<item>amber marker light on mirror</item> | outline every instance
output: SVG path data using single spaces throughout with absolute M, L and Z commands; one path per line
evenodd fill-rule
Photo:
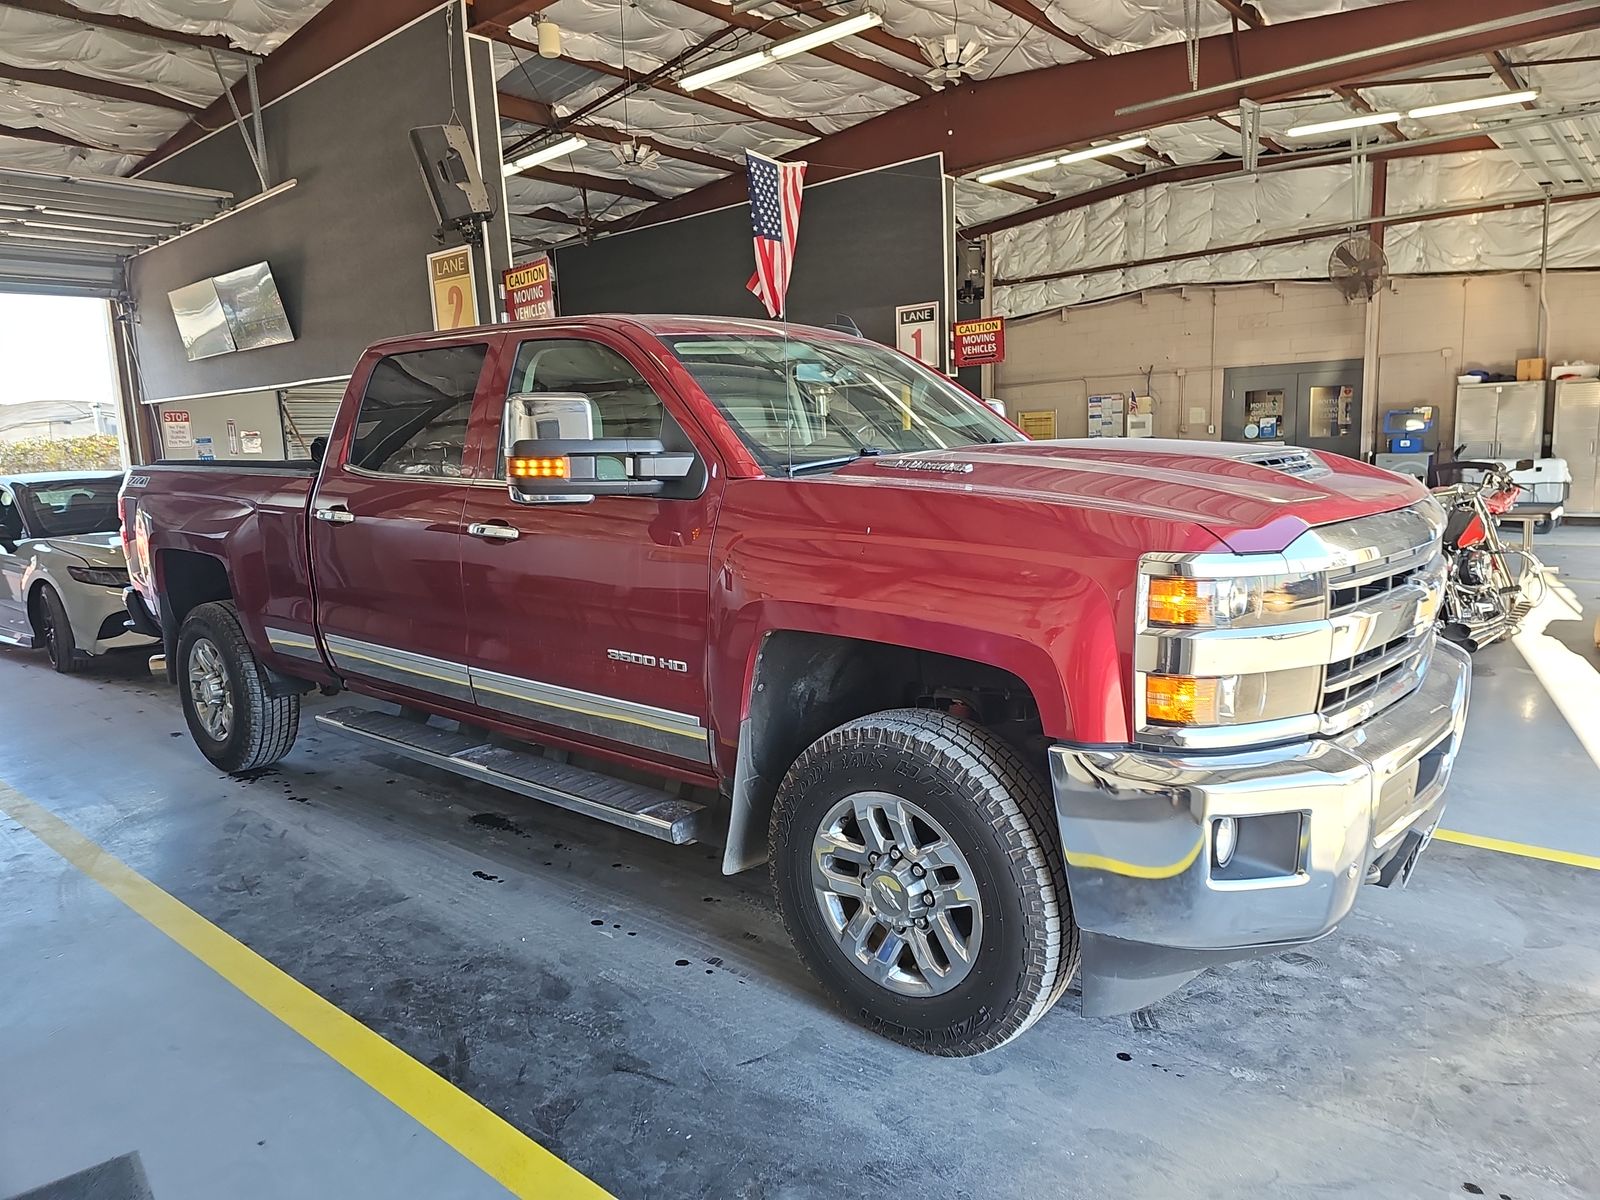
M 536 478 L 557 479 L 565 479 L 570 477 L 570 465 L 567 456 L 554 457 L 514 457 L 509 460 L 509 476 L 514 479 L 532 479 Z

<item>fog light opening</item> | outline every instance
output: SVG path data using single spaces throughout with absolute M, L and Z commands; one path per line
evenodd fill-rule
M 1213 823 L 1212 854 L 1214 865 L 1219 868 L 1226 868 L 1234 856 L 1237 844 L 1237 820 L 1233 817 L 1220 817 Z

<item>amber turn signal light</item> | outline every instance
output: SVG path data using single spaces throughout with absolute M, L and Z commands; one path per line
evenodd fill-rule
M 1215 617 L 1212 592 L 1197 579 L 1178 577 L 1154 577 L 1149 580 L 1148 605 L 1147 611 L 1149 621 L 1154 624 L 1173 626 L 1210 625 Z
M 1218 715 L 1218 679 L 1176 675 L 1149 675 L 1145 682 L 1145 698 L 1146 718 L 1151 723 L 1186 726 L 1216 724 Z
M 529 479 L 538 478 L 565 479 L 570 477 L 570 463 L 566 456 L 558 457 L 514 457 L 509 459 L 508 468 L 509 476 L 514 479 Z

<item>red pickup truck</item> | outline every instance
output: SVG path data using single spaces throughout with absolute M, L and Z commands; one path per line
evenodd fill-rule
M 158 625 L 194 740 L 214 765 L 245 773 L 280 759 L 294 743 L 302 694 L 346 690 L 387 703 L 324 711 L 316 720 L 386 750 L 675 842 L 721 842 L 728 873 L 769 862 L 783 918 L 806 964 L 853 1017 L 905 1044 L 948 1056 L 988 1051 L 1027 1029 L 1080 977 L 1086 1015 L 1128 1011 L 1158 999 L 1209 966 L 1321 937 L 1348 913 L 1362 884 L 1404 881 L 1435 827 L 1466 714 L 1468 660 L 1434 635 L 1443 577 L 1440 508 L 1419 484 L 1347 459 L 1281 447 L 1139 440 L 1031 442 L 946 379 L 883 347 L 831 331 L 695 317 L 590 317 L 407 337 L 373 346 L 360 360 L 318 463 L 164 462 L 132 471 L 122 501 L 137 612 Z

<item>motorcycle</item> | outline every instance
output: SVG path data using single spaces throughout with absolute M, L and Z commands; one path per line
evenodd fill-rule
M 1431 490 L 1448 514 L 1444 540 L 1447 569 L 1444 593 L 1438 619 L 1442 636 L 1472 652 L 1517 633 L 1528 613 L 1543 599 L 1546 584 L 1544 567 L 1532 553 L 1507 546 L 1500 536 L 1497 518 L 1512 509 L 1521 491 L 1509 467 L 1494 461 L 1458 460 L 1435 467 L 1437 485 Z M 1521 460 L 1514 468 L 1519 471 L 1533 468 L 1533 460 Z M 1470 472 L 1481 476 L 1471 483 L 1462 478 Z

